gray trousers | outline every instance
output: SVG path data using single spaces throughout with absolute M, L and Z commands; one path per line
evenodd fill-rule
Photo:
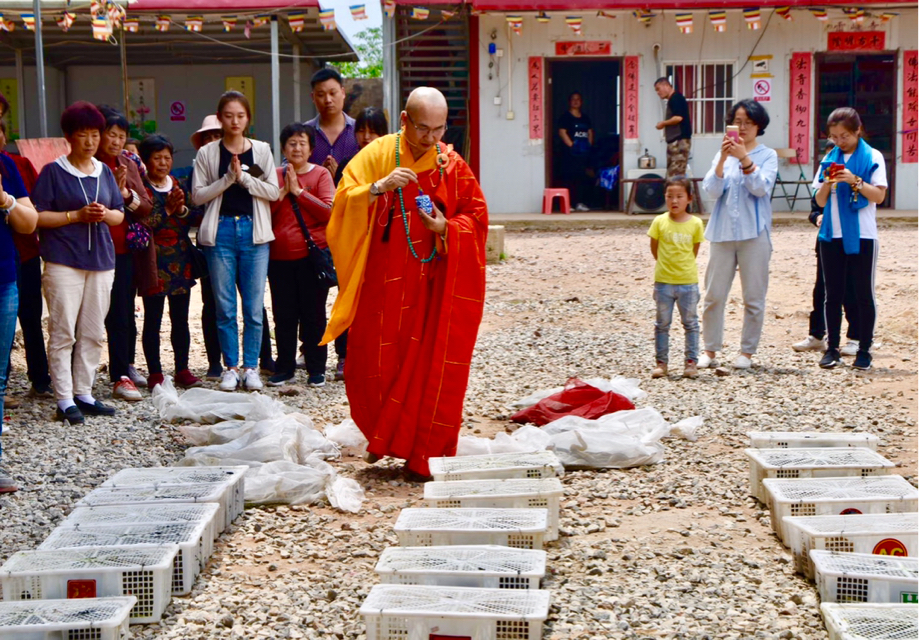
M 769 263 L 772 251 L 771 238 L 765 229 L 757 238 L 743 241 L 713 242 L 709 245 L 710 256 L 705 275 L 705 293 L 702 322 L 704 350 L 718 353 L 723 347 L 725 305 L 730 294 L 735 272 L 739 268 L 744 306 L 744 313 L 740 353 L 756 353 L 764 322 L 769 275 Z

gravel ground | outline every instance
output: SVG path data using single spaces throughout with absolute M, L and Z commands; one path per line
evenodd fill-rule
M 554 593 L 545 639 L 666 638 L 826 638 L 814 586 L 794 573 L 790 555 L 772 534 L 768 512 L 747 493 L 747 430 L 865 430 L 882 438 L 880 452 L 902 467 L 896 470 L 916 485 L 916 352 L 917 240 L 914 224 L 883 228 L 878 281 L 879 323 L 874 372 L 860 375 L 848 368 L 825 372 L 816 367 L 817 354 L 795 354 L 788 346 L 806 335 L 813 261 L 813 229 L 799 224 L 775 230 L 768 320 L 754 370 L 720 378 L 707 371 L 696 380 L 650 378 L 654 307 L 650 294 L 653 266 L 642 227 L 555 233 L 529 231 L 508 233 L 508 262 L 490 267 L 486 314 L 475 355 L 466 408 L 466 433 L 487 436 L 508 428 L 512 402 L 534 390 L 562 384 L 567 376 L 640 376 L 647 401 L 671 421 L 699 414 L 707 418 L 698 442 L 668 440 L 664 463 L 624 471 L 572 472 L 565 475 L 560 540 L 548 546 L 550 572 L 543 585 Z M 368 466 L 347 450 L 336 466 L 341 474 L 357 478 L 368 492 L 364 510 L 356 515 L 337 513 L 326 505 L 249 509 L 222 537 L 190 597 L 175 598 L 161 624 L 132 627 L 138 638 L 365 638 L 357 609 L 376 579 L 373 568 L 382 549 L 397 543 L 391 527 L 401 507 L 421 505 L 422 485 L 403 482 L 393 460 Z M 84 494 L 122 467 L 169 465 L 181 457 L 185 446 L 175 426 L 162 424 L 149 401 L 131 405 L 118 401 L 119 415 L 70 429 L 52 421 L 52 403 L 25 399 L 21 408 L 10 413 L 3 439 L 5 467 L 22 483 L 22 491 L 0 498 L 0 563 L 17 550 L 36 547 Z M 319 425 L 340 421 L 349 414 L 342 383 L 332 383 L 282 400 L 310 414 Z M 737 284 L 728 311 L 726 360 L 734 359 L 742 311 Z M 23 395 L 27 388 L 18 351 L 10 396 Z M 204 372 L 203 348 L 193 344 L 193 365 Z M 680 354 L 683 338 L 675 321 L 671 352 Z M 98 397 L 107 397 L 108 388 L 99 384 Z

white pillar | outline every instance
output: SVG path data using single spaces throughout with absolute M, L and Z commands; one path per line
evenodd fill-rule
M 295 43 L 292 47 L 293 59 L 292 58 L 293 71 L 293 100 L 294 116 L 293 120 L 296 122 L 301 122 L 301 98 L 302 94 L 301 89 L 301 61 L 299 57 L 300 53 L 300 46 Z
M 272 95 L 272 139 L 271 143 L 274 150 L 275 165 L 280 166 L 281 158 L 279 139 L 280 137 L 280 80 L 279 57 L 279 37 L 277 16 L 273 15 L 271 21 L 271 73 Z
M 48 138 L 47 113 L 44 65 L 42 37 L 42 25 L 40 0 L 33 0 L 33 10 L 35 21 L 35 37 L 36 59 L 37 83 L 39 105 L 40 131 L 41 137 Z M 23 91 L 22 86 L 19 91 Z
M 401 109 L 399 94 L 399 70 L 397 66 L 397 56 L 394 44 L 395 38 L 395 18 L 389 18 L 384 15 L 382 27 L 383 41 L 383 105 L 388 117 L 390 130 L 392 132 L 399 130 L 399 116 Z
M 16 76 L 18 88 L 17 103 L 17 108 L 19 132 L 19 136 L 23 138 L 27 138 L 26 121 L 25 96 L 25 85 L 23 63 L 22 50 L 17 48 L 15 51 L 15 56 Z

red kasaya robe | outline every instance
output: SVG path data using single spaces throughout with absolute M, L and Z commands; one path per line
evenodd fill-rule
M 399 166 L 410 168 L 419 176 L 420 185 L 412 183 L 402 189 L 408 224 L 408 233 L 419 257 L 426 258 L 436 249 L 436 258 L 424 264 L 410 252 L 398 194 L 390 191 L 370 202 L 369 185 L 387 176 L 395 167 L 396 134 L 374 140 L 348 163 L 335 197 L 327 237 L 335 261 L 340 290 L 322 343 L 327 343 L 349 328 L 345 377 L 352 418 L 367 438 L 369 453 L 406 459 L 408 470 L 429 476 L 428 458 L 455 455 L 472 354 L 483 312 L 485 289 L 485 245 L 488 225 L 486 204 L 481 190 L 469 167 L 453 150 L 447 153 L 448 161 L 441 176 L 433 148 L 415 161 L 402 137 Z M 445 239 L 424 227 L 414 201 L 421 187 L 448 219 Z

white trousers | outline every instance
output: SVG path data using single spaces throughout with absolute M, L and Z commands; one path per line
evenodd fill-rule
M 72 399 L 77 395 L 91 395 L 96 370 L 100 360 L 105 334 L 104 322 L 109 309 L 111 290 L 114 278 L 114 270 L 102 271 L 91 271 L 78 269 L 45 261 L 42 286 L 48 310 L 48 330 L 49 334 L 47 350 L 51 376 L 56 398 L 60 400 Z

